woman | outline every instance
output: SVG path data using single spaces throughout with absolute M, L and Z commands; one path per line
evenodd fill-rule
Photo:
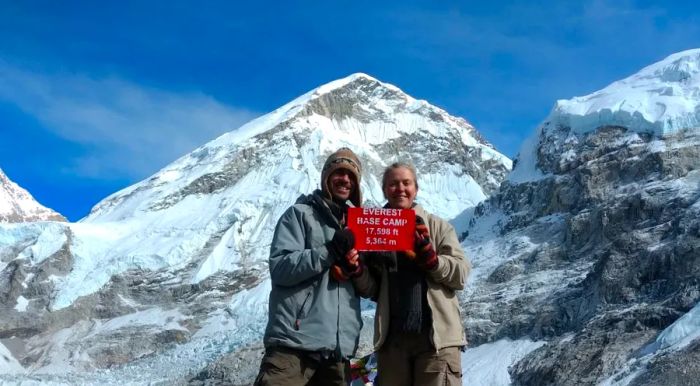
M 375 332 L 374 341 L 378 364 L 378 382 L 379 386 L 442 385 L 461 385 L 461 361 L 460 350 L 466 343 L 460 316 L 456 291 L 463 288 L 470 269 L 453 227 L 446 221 L 427 212 L 414 202 L 418 189 L 415 168 L 407 163 L 394 163 L 385 170 L 382 182 L 383 193 L 388 202 L 386 208 L 413 209 L 416 213 L 415 243 L 412 251 L 365 254 L 363 258 L 366 267 L 355 281 L 356 288 L 362 296 L 374 299 L 377 303 L 375 318 Z

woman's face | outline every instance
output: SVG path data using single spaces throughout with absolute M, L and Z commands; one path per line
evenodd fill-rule
M 409 209 L 412 207 L 417 191 L 415 177 L 411 171 L 403 166 L 392 170 L 388 173 L 383 191 L 385 197 L 388 201 L 389 207 L 399 209 Z

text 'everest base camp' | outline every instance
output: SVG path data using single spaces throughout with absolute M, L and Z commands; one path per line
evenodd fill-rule
M 275 222 L 297 197 L 317 189 L 325 157 L 340 147 L 351 147 L 363 161 L 362 189 L 366 207 L 383 205 L 380 176 L 385 166 L 400 159 L 414 163 L 418 171 L 420 189 L 417 199 L 426 210 L 451 221 L 474 268 L 465 290 L 460 293 L 463 323 L 470 347 L 462 354 L 463 385 L 669 385 L 696 384 L 700 373 L 700 227 L 700 49 L 680 52 L 588 96 L 559 101 L 522 147 L 511 169 L 511 161 L 488 144 L 468 122 L 361 73 L 326 84 L 182 157 L 149 178 L 112 195 L 97 204 L 87 217 L 73 224 L 35 202 L 29 194 L 0 173 L 0 384 L 116 384 L 249 385 L 259 369 L 270 287 L 267 259 Z M 364 326 L 358 356 L 371 354 L 373 302 L 363 303 Z

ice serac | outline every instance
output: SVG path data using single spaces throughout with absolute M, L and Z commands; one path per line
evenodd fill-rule
M 11 180 L 10 180 L 0 168 L 0 223 L 32 222 L 33 221 L 67 221 L 64 217 L 58 213 L 50 209 L 43 206 L 34 199 L 31 194 Z
M 519 167 L 515 167 L 508 179 L 519 182 L 536 179 L 549 172 L 538 163 L 538 154 L 532 153 L 538 149 L 537 143 L 550 137 L 560 137 L 559 128 L 567 128 L 573 137 L 593 131 L 603 126 L 616 126 L 625 127 L 628 131 L 659 136 L 670 135 L 676 132 L 700 127 L 700 49 L 691 49 L 671 55 L 661 61 L 648 66 L 633 75 L 613 83 L 604 88 L 589 95 L 570 99 L 557 101 L 551 112 L 538 129 L 523 145 L 518 158 Z M 576 156 L 564 145 L 558 149 L 562 151 L 560 155 L 562 160 Z
M 695 384 L 700 368 L 692 359 L 700 355 L 697 303 L 700 299 L 700 124 L 699 50 L 690 50 L 673 55 L 591 95 L 558 102 L 551 113 L 524 144 L 510 174 L 498 192 L 469 212 L 464 245 L 475 266 L 469 286 L 461 300 L 465 311 L 465 327 L 471 344 L 477 346 L 507 339 L 547 342 L 509 367 L 510 382 L 515 385 L 564 384 L 645 385 Z
M 659 62 L 646 67 L 637 73 L 625 79 L 615 82 L 603 89 L 587 96 L 558 101 L 550 117 L 551 123 L 568 126 L 579 132 L 583 132 L 593 130 L 602 125 L 619 125 L 635 131 L 650 132 L 660 135 L 700 125 L 700 112 L 697 102 L 700 97 L 700 48 L 674 54 Z
M 270 284 L 266 264 L 276 219 L 300 196 L 319 187 L 322 164 L 330 153 L 345 145 L 358 154 L 363 163 L 362 190 L 368 206 L 383 204 L 380 177 L 387 164 L 400 160 L 413 162 L 418 169 L 420 189 L 418 200 L 429 210 L 449 219 L 472 207 L 494 192 L 510 170 L 511 162 L 486 142 L 468 122 L 364 74 L 355 74 L 316 88 L 279 108 L 192 151 L 145 180 L 112 195 L 97 204 L 86 218 L 74 224 L 46 223 L 0 226 L 0 288 L 10 289 L 0 294 L 0 306 L 10 311 L 0 315 L 0 338 L 12 336 L 19 340 L 15 356 L 29 371 L 50 375 L 55 382 L 88 383 L 156 383 L 184 379 L 232 349 L 241 354 L 232 360 L 242 367 L 233 383 L 249 383 L 254 359 L 240 364 L 241 358 L 258 356 Z

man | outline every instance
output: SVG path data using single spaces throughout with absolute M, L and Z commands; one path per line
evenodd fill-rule
M 349 148 L 342 148 L 329 156 L 322 169 L 321 189 L 299 198 L 296 203 L 283 214 L 276 227 L 270 250 L 269 266 L 272 285 L 269 302 L 268 323 L 264 337 L 265 353 L 254 385 L 347 385 L 350 381 L 350 366 L 348 360 L 356 352 L 361 326 L 360 301 L 353 286 L 353 280 L 361 274 L 362 268 L 357 257 L 352 234 L 345 226 L 349 200 L 354 206 L 360 206 L 362 201 L 360 192 L 361 162 Z

